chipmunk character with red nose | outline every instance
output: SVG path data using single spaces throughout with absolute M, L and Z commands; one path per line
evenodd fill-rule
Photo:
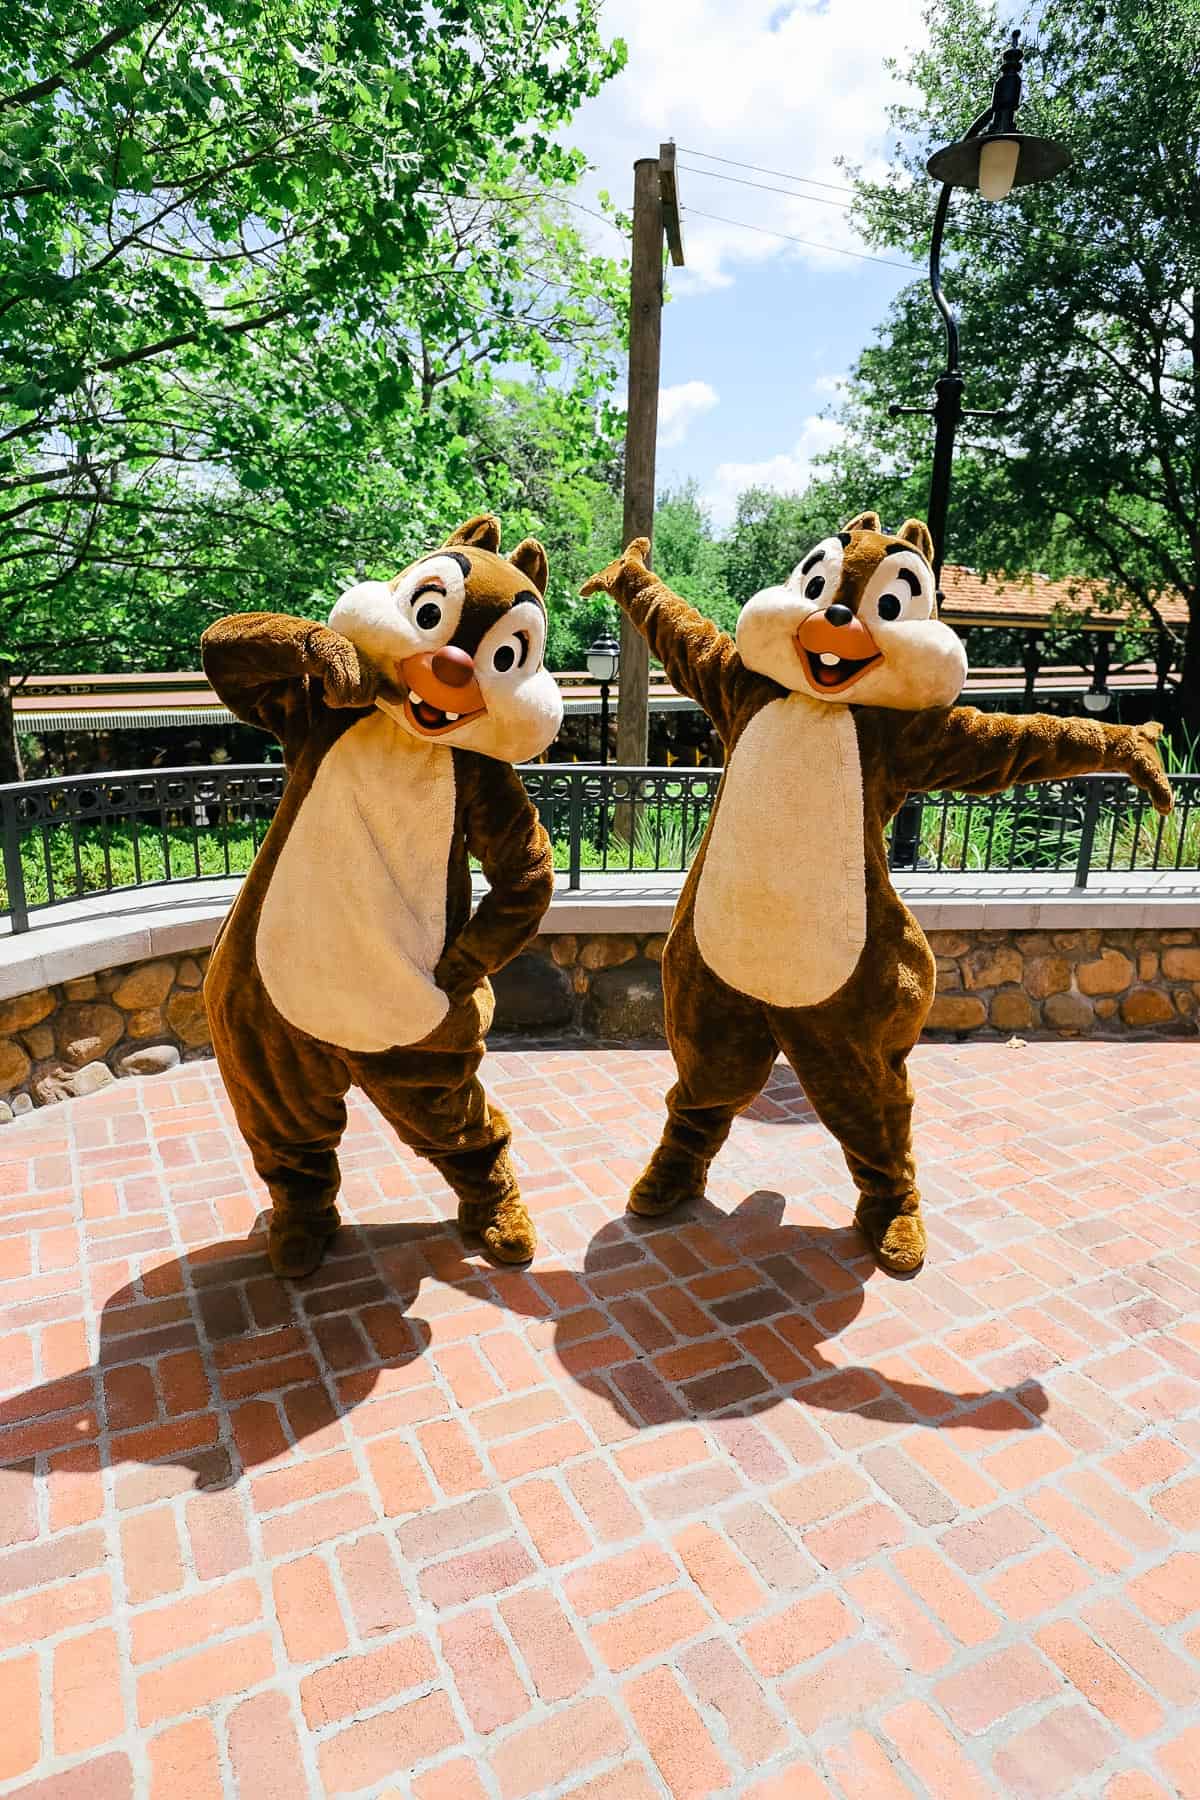
M 475 518 L 393 581 L 366 581 L 341 595 L 326 627 L 288 616 L 249 614 L 224 618 L 203 634 L 203 664 L 217 694 L 239 718 L 271 732 L 282 742 L 289 778 L 276 816 L 219 938 L 204 982 L 213 1044 L 236 1117 L 273 1204 L 267 1247 L 277 1275 L 300 1278 L 317 1268 L 339 1223 L 337 1147 L 346 1122 L 345 1094 L 353 1083 L 363 1089 L 406 1143 L 432 1162 L 458 1197 L 458 1221 L 503 1262 L 528 1261 L 536 1240 L 509 1155 L 510 1128 L 476 1077 L 494 1007 L 488 980 L 531 940 L 554 891 L 551 847 L 512 764 L 538 755 L 556 736 L 563 712 L 557 685 L 543 666 L 547 564 L 543 548 L 530 538 L 504 559 L 495 517 Z M 472 915 L 469 856 L 477 857 L 490 888 Z
M 926 1248 L 911 1148 L 912 1090 L 905 1062 L 932 1005 L 935 964 L 922 931 L 891 886 L 883 832 L 909 793 L 937 788 L 988 795 L 1016 783 L 1119 770 L 1169 812 L 1171 793 L 1153 744 L 1158 726 L 1135 729 L 1070 718 L 1005 716 L 954 705 L 967 671 L 958 637 L 937 619 L 930 532 L 912 519 L 891 536 L 870 511 L 815 547 L 784 583 L 753 596 L 740 615 L 735 643 L 664 586 L 645 566 L 642 538 L 582 589 L 612 593 L 644 636 L 674 685 L 706 710 L 726 749 L 727 765 L 706 835 L 682 891 L 662 963 L 667 1035 L 678 1070 L 662 1141 L 629 1198 L 635 1213 L 657 1215 L 704 1193 L 707 1170 L 737 1115 L 759 1095 L 780 1052 L 790 1061 L 817 1115 L 839 1141 L 859 1194 L 856 1219 L 883 1266 L 901 1273 L 920 1267 Z

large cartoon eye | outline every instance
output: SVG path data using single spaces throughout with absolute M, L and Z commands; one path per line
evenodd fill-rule
M 814 601 L 818 600 L 824 591 L 826 583 L 824 575 L 817 575 L 811 576 L 804 589 L 805 598 Z
M 868 603 L 868 610 L 872 609 L 876 618 L 884 623 L 929 617 L 929 607 L 920 576 L 915 570 L 906 566 L 891 569 L 887 586 Z
M 496 647 L 492 655 L 492 668 L 499 673 L 507 673 L 515 667 L 523 667 L 529 654 L 530 641 L 528 632 L 519 630 Z
M 421 586 L 413 597 L 414 621 L 421 631 L 431 632 L 440 625 L 443 617 L 443 606 L 432 595 L 444 596 L 444 589 L 440 584 L 429 582 Z

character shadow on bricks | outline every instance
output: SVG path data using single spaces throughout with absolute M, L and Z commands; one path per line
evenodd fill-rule
M 857 1228 L 786 1222 L 783 1195 L 758 1189 L 728 1214 L 708 1201 L 690 1203 L 665 1221 L 626 1215 L 601 1227 L 588 1246 L 580 1279 L 589 1304 L 609 1319 L 606 1336 L 582 1335 L 572 1313 L 556 1320 L 553 1354 L 566 1372 L 637 1427 L 721 1416 L 734 1420 L 781 1408 L 774 1426 L 793 1449 L 809 1427 L 788 1422 L 805 1409 L 842 1416 L 825 1427 L 838 1442 L 852 1450 L 886 1435 L 887 1426 L 1008 1432 L 1038 1429 L 1049 1404 L 1046 1393 L 1035 1379 L 998 1390 L 985 1382 L 960 1393 L 921 1379 L 922 1341 L 939 1328 L 919 1325 L 890 1302 L 898 1287 L 878 1270 Z M 842 1350 L 839 1336 L 860 1319 L 865 1327 L 874 1321 L 869 1366 Z M 928 1368 L 951 1365 L 955 1359 L 934 1347 Z
M 783 1196 L 760 1190 L 728 1214 L 705 1202 L 663 1224 L 623 1216 L 595 1233 L 579 1272 L 546 1250 L 544 1268 L 502 1270 L 466 1253 L 454 1227 L 443 1221 L 345 1226 L 320 1272 L 303 1282 L 280 1283 L 265 1270 L 260 1220 L 248 1239 L 198 1248 L 121 1288 L 103 1305 L 96 1365 L 0 1401 L 0 1515 L 16 1479 L 63 1474 L 81 1490 L 107 1466 L 140 1465 L 117 1476 L 118 1511 L 191 1489 L 221 1490 L 251 1476 L 257 1507 L 274 1508 L 361 1480 L 364 1459 L 387 1515 L 419 1509 L 433 1497 L 417 1454 L 400 1434 L 467 1409 L 496 1474 L 478 1466 L 480 1488 L 534 1467 L 519 1442 L 486 1411 L 520 1395 L 557 1391 L 600 1441 L 671 1421 L 713 1418 L 721 1432 L 775 1408 L 771 1428 L 798 1457 L 802 1443 L 824 1448 L 802 1415 L 819 1410 L 833 1439 L 851 1449 L 907 1425 L 1006 1433 L 1037 1428 L 1048 1401 L 1038 1383 L 957 1393 L 921 1380 L 919 1328 L 900 1332 L 906 1349 L 861 1364 L 838 1352 L 839 1335 L 862 1315 L 874 1266 L 855 1230 L 785 1224 Z M 461 1392 L 447 1373 L 444 1354 L 472 1369 Z M 878 1305 L 878 1346 L 895 1340 L 885 1305 Z M 419 1294 L 426 1319 L 409 1314 Z M 460 1454 L 479 1460 L 464 1435 Z

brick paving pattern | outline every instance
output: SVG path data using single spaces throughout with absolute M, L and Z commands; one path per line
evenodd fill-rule
M 932 1257 L 917 1281 L 890 1281 L 861 1254 L 844 1169 L 785 1068 L 734 1132 L 702 1214 L 647 1225 L 623 1215 L 624 1194 L 658 1128 L 670 1062 L 660 1050 L 498 1049 L 488 1079 L 516 1120 L 524 1183 L 544 1240 L 532 1271 L 498 1270 L 461 1250 L 437 1176 L 400 1150 L 370 1108 L 355 1103 L 344 1155 L 347 1228 L 319 1276 L 289 1289 L 268 1275 L 255 1222 L 262 1204 L 210 1063 L 108 1090 L 3 1128 L 0 1162 L 0 1794 L 50 1800 L 292 1800 L 345 1793 L 433 1800 L 645 1800 L 658 1795 L 784 1800 L 1087 1796 L 1127 1800 L 1200 1795 L 1200 1044 L 923 1047 L 915 1058 Z

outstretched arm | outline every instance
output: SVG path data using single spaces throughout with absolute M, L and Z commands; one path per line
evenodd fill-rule
M 983 712 L 967 706 L 913 714 L 896 735 L 893 775 L 900 792 L 945 789 L 974 794 L 995 794 L 1015 784 L 1063 779 L 1089 773 L 1122 774 L 1148 795 L 1157 812 L 1169 813 L 1173 804 L 1171 790 L 1154 742 L 1162 730 L 1158 723 L 1135 727 L 1103 724 L 1094 720 L 1041 715 L 1022 716 Z
M 217 695 L 239 719 L 269 732 L 281 742 L 289 761 L 310 727 L 314 702 L 320 697 L 332 708 L 371 706 L 381 685 L 379 673 L 348 639 L 318 623 L 286 615 L 251 613 L 227 616 L 208 628 L 201 639 L 203 667 Z
M 674 687 L 703 708 L 723 738 L 727 738 L 729 728 L 749 690 L 764 686 L 763 679 L 746 670 L 732 638 L 665 586 L 644 564 L 650 540 L 640 538 L 633 540 L 622 556 L 588 580 L 581 590 L 583 597 L 601 591 L 614 597 L 643 636 Z
M 489 887 L 469 921 L 440 959 L 434 977 L 452 999 L 461 999 L 484 978 L 504 967 L 532 940 L 554 894 L 553 850 L 520 778 L 512 766 L 480 756 L 476 789 L 463 811 L 467 849 L 478 858 Z

